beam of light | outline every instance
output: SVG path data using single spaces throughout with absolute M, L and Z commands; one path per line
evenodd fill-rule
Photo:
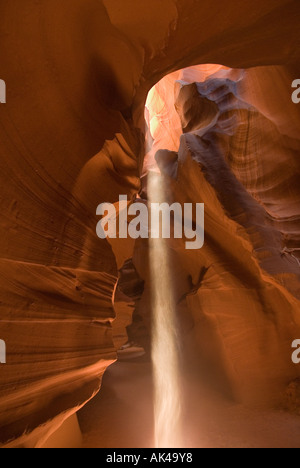
M 181 393 L 180 389 L 178 339 L 176 313 L 176 307 L 174 297 L 171 271 L 169 259 L 167 242 L 164 238 L 154 239 L 150 238 L 149 243 L 150 251 L 150 269 L 152 289 L 152 312 L 153 316 L 152 343 L 152 355 L 154 382 L 154 408 L 155 430 L 155 447 L 160 448 L 173 448 L 180 447 L 181 435 L 181 426 L 180 422 L 181 410 Z M 163 184 L 164 178 L 149 174 L 148 193 L 149 203 L 166 201 Z
M 158 448 L 169 448 L 182 446 L 181 418 L 181 406 L 182 400 L 180 382 L 178 340 L 176 317 L 176 308 L 169 255 L 170 250 L 167 241 L 162 238 L 153 240 L 150 235 L 149 245 L 150 257 L 150 268 L 152 291 L 153 336 L 152 341 L 152 355 L 154 379 L 155 443 Z M 159 171 L 155 159 L 156 152 L 160 149 L 167 149 L 171 151 L 178 151 L 182 131 L 181 122 L 175 106 L 175 81 L 180 80 L 188 83 L 197 82 L 205 82 L 211 75 L 226 78 L 230 69 L 216 64 L 206 64 L 192 67 L 175 72 L 165 77 L 150 90 L 145 106 L 146 136 L 146 155 L 144 165 L 144 174 L 148 174 L 148 203 L 161 203 L 167 201 L 166 187 L 164 185 L 164 177 L 159 177 Z

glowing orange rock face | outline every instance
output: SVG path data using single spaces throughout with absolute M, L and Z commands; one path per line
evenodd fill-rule
M 211 2 L 187 0 L 165 0 L 163 12 L 159 0 L 63 0 L 26 1 L 12 0 L 2 7 L 0 77 L 7 83 L 7 103 L 0 105 L 1 128 L 0 173 L 0 248 L 1 266 L 0 289 L 0 339 L 6 342 L 6 364 L 0 366 L 0 444 L 37 429 L 32 438 L 38 445 L 52 430 L 43 424 L 56 418 L 55 427 L 82 405 L 98 390 L 104 370 L 116 357 L 111 324 L 115 314 L 112 304 L 118 273 L 116 257 L 126 259 L 132 255 L 132 246 L 114 246 L 114 252 L 106 241 L 100 242 L 96 235 L 96 207 L 103 202 L 116 202 L 121 193 L 133 198 L 139 190 L 144 154 L 144 105 L 148 91 L 168 73 L 199 63 L 219 63 L 238 68 L 287 63 L 296 74 L 299 55 L 297 48 L 299 2 L 264 0 Z M 297 373 L 288 358 L 288 346 L 294 327 L 298 281 L 296 262 L 287 250 L 280 255 L 278 231 L 286 238 L 280 247 L 296 248 L 299 230 L 297 224 L 298 186 L 292 176 L 299 170 L 296 155 L 298 149 L 297 128 L 299 111 L 284 99 L 284 91 L 291 84 L 281 69 L 265 68 L 247 72 L 246 88 L 240 90 L 240 96 L 255 107 L 257 113 L 244 109 L 232 112 L 243 117 L 236 133 L 218 138 L 222 150 L 213 158 L 198 159 L 198 145 L 189 150 L 185 146 L 187 136 L 182 141 L 178 169 L 182 183 L 173 187 L 173 178 L 169 182 L 174 198 L 206 201 L 209 217 L 206 250 L 199 252 L 200 258 L 186 256 L 180 246 L 176 246 L 181 263 L 174 262 L 174 278 L 182 298 L 202 282 L 203 294 L 188 295 L 179 308 L 186 334 L 186 353 L 210 356 L 233 386 L 248 379 L 259 382 L 263 375 L 274 369 L 270 378 L 277 389 Z M 159 149 L 178 151 L 181 124 L 192 124 L 178 94 L 180 112 L 165 115 L 165 106 L 172 105 L 164 88 L 155 100 L 159 112 L 153 111 L 149 123 Z M 201 69 L 202 77 L 228 71 L 210 66 Z M 190 83 L 195 80 L 193 70 L 183 71 L 182 79 Z M 265 223 L 266 210 L 274 223 L 266 234 Z M 222 162 L 221 154 L 228 165 L 216 173 L 214 164 Z M 148 314 L 146 294 L 138 306 Z M 262 123 L 250 127 L 251 139 L 245 133 L 253 119 Z M 142 258 L 143 246 L 137 245 L 135 256 Z M 273 351 L 273 359 L 265 358 L 264 348 Z M 241 150 L 246 138 L 249 142 L 245 155 Z M 256 129 L 265 129 L 267 134 L 258 137 Z M 205 326 L 194 327 L 200 316 Z M 224 114 L 222 126 L 231 125 Z M 213 109 L 211 105 L 204 108 L 208 116 Z M 265 141 L 256 153 L 256 142 Z M 152 153 L 147 164 L 154 166 Z M 243 215 L 237 208 L 243 203 Z
M 177 294 L 178 313 L 181 317 L 186 361 L 198 368 L 200 362 L 224 388 L 229 385 L 230 391 L 242 401 L 277 402 L 287 382 L 298 376 L 299 368 L 292 363 L 291 345 L 295 336 L 300 335 L 299 306 L 299 251 L 296 247 L 299 234 L 300 193 L 295 182 L 296 173 L 294 145 L 299 146 L 293 135 L 288 136 L 281 130 L 287 127 L 288 113 L 284 118 L 284 112 L 292 107 L 290 94 L 286 93 L 286 108 L 267 116 L 265 100 L 255 101 L 256 91 L 260 95 L 259 79 L 263 76 L 265 81 L 272 77 L 289 88 L 289 75 L 279 68 L 266 69 L 265 76 L 262 70 L 233 70 L 223 67 L 213 67 L 211 76 L 205 73 L 211 66 L 199 66 L 165 77 L 152 91 L 147 102 L 147 114 L 152 117 L 150 128 L 153 139 L 153 148 L 166 148 L 156 153 L 156 160 L 165 177 L 169 202 L 204 202 L 206 215 L 205 233 L 206 237 L 204 248 L 192 255 L 184 250 L 184 246 L 177 239 L 169 242 Z M 168 123 L 167 109 L 170 109 L 170 122 L 175 121 L 174 112 L 176 108 L 185 135 L 178 141 L 179 128 Z M 177 157 L 173 147 L 176 140 L 180 147 Z M 278 164 L 285 170 L 278 175 Z M 152 121 L 158 122 L 153 131 Z M 288 187 L 294 187 L 292 195 Z

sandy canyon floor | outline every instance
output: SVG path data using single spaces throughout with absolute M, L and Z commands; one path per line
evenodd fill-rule
M 300 417 L 282 411 L 254 410 L 232 402 L 204 388 L 202 384 L 194 382 L 186 382 L 185 387 L 184 434 L 183 447 L 196 448 L 300 448 Z M 83 434 L 83 448 L 142 448 L 153 447 L 152 386 L 151 365 L 143 358 L 119 361 L 109 368 L 104 377 L 103 386 L 99 394 L 79 412 L 79 421 Z

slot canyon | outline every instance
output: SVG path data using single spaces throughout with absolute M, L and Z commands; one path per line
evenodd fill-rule
M 0 77 L 5 93 L 0 100 L 0 431 L 0 448 L 126 448 L 175 447 L 208 448 L 300 448 L 300 351 L 300 260 L 300 106 L 293 98 L 295 80 L 300 80 L 300 4 L 298 0 L 98 0 L 2 0 L 0 8 Z M 174 236 L 164 239 L 115 235 L 99 239 L 97 207 L 102 203 L 113 204 L 118 222 L 123 210 L 138 204 L 204 204 L 204 245 L 198 249 L 186 249 L 186 239 Z M 128 197 L 123 208 L 118 197 Z M 198 224 L 193 211 L 191 222 L 194 227 Z

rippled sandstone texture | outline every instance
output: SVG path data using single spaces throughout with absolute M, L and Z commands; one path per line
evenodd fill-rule
M 280 112 L 268 118 L 259 104 L 253 102 L 253 94 L 261 76 L 279 83 L 286 78 L 284 70 L 278 67 L 248 71 L 227 69 L 217 66 L 203 67 L 199 66 L 174 74 L 158 84 L 149 97 L 147 103 L 150 126 L 154 140 L 154 146 L 170 147 L 170 151 L 160 150 L 154 155 L 165 179 L 169 203 L 178 202 L 183 203 L 204 201 L 205 205 L 205 246 L 199 251 L 191 252 L 184 249 L 184 242 L 170 240 L 170 253 L 178 312 L 181 322 L 185 362 L 195 371 L 201 368 L 203 379 L 218 378 L 218 383 L 241 401 L 273 403 L 280 401 L 286 384 L 300 373 L 291 360 L 291 342 L 300 333 L 299 302 L 299 255 L 298 246 L 300 193 L 296 181 L 300 175 L 297 160 L 299 141 L 290 126 L 287 133 L 280 126 Z M 184 135 L 180 138 L 177 126 L 166 131 L 166 117 L 169 108 L 176 108 Z M 135 260 L 141 276 L 147 269 L 137 246 Z M 149 316 L 147 290 L 142 308 L 144 316 Z M 146 158 L 146 166 L 155 167 L 151 150 Z M 178 154 L 172 150 L 177 137 L 180 148 Z
M 119 194 L 135 195 L 139 191 L 144 151 L 144 105 L 149 89 L 169 72 L 201 63 L 221 63 L 230 67 L 245 68 L 270 65 L 284 65 L 286 69 L 251 70 L 253 84 L 250 102 L 258 112 L 247 109 L 240 112 L 266 128 L 263 159 L 240 153 L 240 142 L 248 141 L 241 127 L 242 138 L 226 136 L 216 143 L 213 129 L 206 143 L 214 146 L 212 163 L 196 135 L 183 137 L 179 153 L 182 164 L 182 184 L 178 187 L 170 180 L 170 188 L 175 198 L 205 201 L 208 213 L 206 250 L 191 258 L 178 246 L 186 271 L 185 295 L 199 282 L 199 270 L 205 270 L 203 295 L 195 294 L 185 298 L 194 321 L 188 321 L 187 330 L 196 320 L 205 322 L 220 350 L 227 377 L 234 388 L 239 380 L 252 381 L 252 374 L 259 384 L 270 367 L 270 359 L 261 360 L 264 348 L 274 351 L 274 385 L 282 386 L 297 375 L 297 369 L 286 362 L 288 342 L 296 329 L 299 285 L 297 265 L 289 253 L 280 253 L 284 247 L 295 248 L 299 238 L 298 211 L 298 109 L 291 107 L 289 93 L 291 80 L 296 78 L 300 51 L 298 32 L 300 10 L 299 1 L 265 0 L 212 2 L 188 0 L 164 0 L 163 5 L 157 0 L 11 0 L 1 5 L 0 38 L 0 75 L 7 83 L 7 105 L 1 105 L 0 194 L 1 217 L 0 336 L 7 343 L 7 364 L 0 367 L 0 442 L 4 444 L 38 428 L 33 435 L 37 446 L 66 418 L 73 413 L 98 391 L 104 370 L 117 357 L 111 324 L 115 315 L 113 300 L 119 267 L 133 254 L 133 244 L 112 245 L 96 238 L 96 208 L 100 202 L 117 202 Z M 199 354 L 205 328 L 198 326 L 190 332 L 191 353 Z M 185 130 L 198 128 L 198 122 L 179 112 Z M 220 305 L 233 304 L 230 313 L 221 315 Z M 279 143 L 272 155 L 275 134 Z M 51 427 L 40 427 L 48 421 L 54 421 Z M 225 151 L 229 144 L 235 145 L 230 153 Z M 256 134 L 249 140 L 255 146 Z M 278 231 L 284 232 L 284 243 Z

